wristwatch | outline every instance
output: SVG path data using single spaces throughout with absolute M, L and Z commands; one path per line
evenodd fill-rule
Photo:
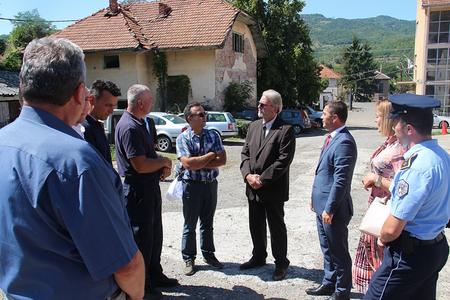
M 378 175 L 377 174 L 377 178 L 374 184 L 374 186 L 379 188 L 380 186 L 381 188 L 382 180 L 382 176 Z

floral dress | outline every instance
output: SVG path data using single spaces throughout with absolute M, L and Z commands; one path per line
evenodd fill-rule
M 365 293 L 368 288 L 370 280 L 373 274 L 380 265 L 383 258 L 383 247 L 377 246 L 377 237 L 362 233 L 359 242 L 356 252 L 354 263 L 352 271 L 353 284 L 357 291 Z M 382 145 L 375 150 L 371 157 L 371 170 L 372 172 L 385 178 L 392 179 L 395 173 L 401 166 L 403 162 L 403 155 L 405 151 L 403 147 L 397 140 L 396 136 L 389 136 Z M 373 201 L 375 197 L 383 198 L 387 201 L 390 197 L 390 193 L 380 188 L 373 186 L 368 200 L 369 204 Z

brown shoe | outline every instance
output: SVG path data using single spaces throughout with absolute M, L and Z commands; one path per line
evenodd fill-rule
M 274 281 L 278 281 L 283 280 L 286 276 L 288 268 L 288 266 L 284 267 L 276 267 L 272 277 Z

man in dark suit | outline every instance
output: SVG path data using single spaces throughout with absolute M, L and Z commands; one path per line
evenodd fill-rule
M 253 245 L 252 258 L 239 266 L 241 270 L 248 269 L 265 265 L 267 254 L 266 250 L 267 240 L 266 219 L 269 226 L 271 241 L 271 245 L 276 267 L 273 276 L 273 280 L 281 280 L 285 278 L 289 264 L 287 257 L 287 234 L 284 219 L 284 202 L 288 200 L 289 194 L 289 169 L 295 153 L 295 136 L 292 127 L 282 121 L 277 115 L 282 109 L 282 99 L 280 94 L 273 90 L 268 90 L 263 93 L 258 106 L 258 114 L 262 119 L 255 121 L 250 124 L 244 147 L 241 154 L 242 163 L 240 167 L 242 175 L 246 184 L 246 193 L 249 204 L 249 224 Z
M 321 152 L 312 189 L 312 199 L 311 208 L 316 214 L 316 219 L 321 249 L 324 257 L 324 277 L 319 287 L 307 289 L 306 293 L 310 295 L 330 295 L 330 299 L 349 299 L 352 282 L 351 275 L 351 259 L 348 249 L 348 225 L 353 213 L 353 207 L 350 193 L 352 178 L 357 156 L 357 149 L 356 144 L 352 136 L 345 126 L 348 112 L 346 104 L 339 101 L 333 101 L 326 105 L 322 116 L 324 128 L 329 132 Z

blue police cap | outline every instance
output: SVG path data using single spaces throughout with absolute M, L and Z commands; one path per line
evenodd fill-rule
M 405 114 L 423 111 L 430 111 L 434 108 L 440 107 L 442 103 L 438 100 L 428 96 L 419 95 L 411 94 L 393 94 L 388 97 L 388 99 L 392 104 L 392 109 L 390 114 L 390 118 L 396 118 L 403 114 Z

